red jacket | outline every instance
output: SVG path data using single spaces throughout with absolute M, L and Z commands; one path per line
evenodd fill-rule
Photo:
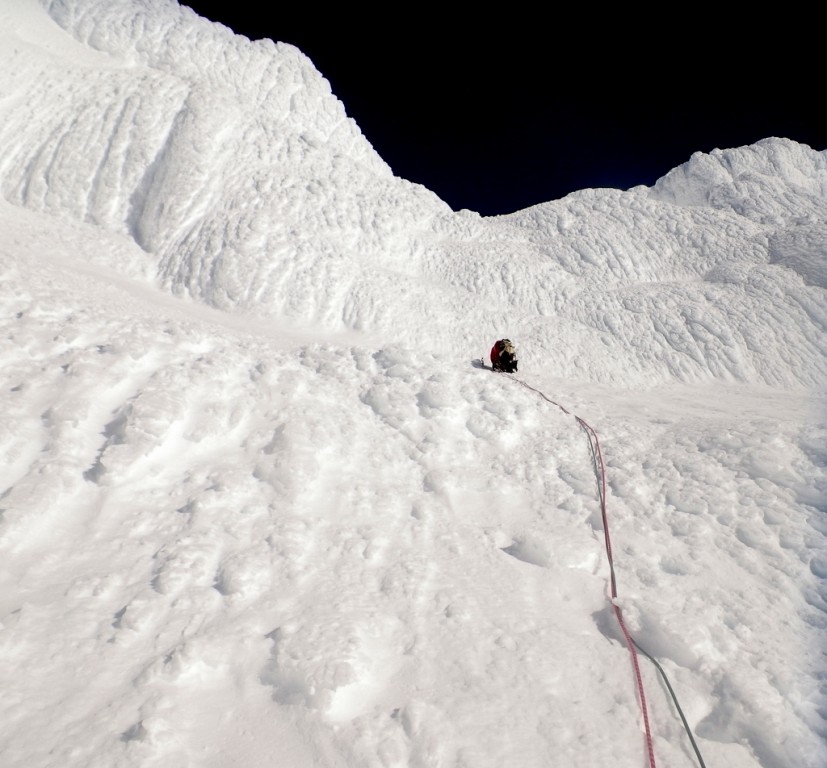
M 490 352 L 490 359 L 492 366 L 492 368 L 496 368 L 498 362 L 501 349 L 502 348 L 500 339 L 495 343 Z

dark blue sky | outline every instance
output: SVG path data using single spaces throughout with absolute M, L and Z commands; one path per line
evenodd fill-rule
M 638 10 L 600 11 L 595 5 L 561 19 L 556 13 L 502 12 L 450 15 L 449 6 L 437 14 L 423 6 L 394 6 L 392 10 L 362 10 L 359 6 L 329 10 L 306 4 L 267 6 L 245 0 L 194 1 L 181 3 L 251 39 L 267 38 L 293 44 L 310 58 L 366 137 L 396 175 L 427 186 L 455 210 L 465 208 L 487 215 L 506 214 L 586 188 L 648 186 L 695 153 L 751 144 L 772 135 L 793 139 L 819 150 L 827 149 L 827 120 L 821 117 L 822 100 L 815 30 L 799 16 L 786 20 L 782 14 L 728 25 L 722 16 L 696 14 L 684 18 L 674 9 L 667 22 Z

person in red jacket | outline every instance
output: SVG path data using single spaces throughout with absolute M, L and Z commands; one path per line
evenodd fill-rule
M 517 372 L 518 362 L 516 352 L 512 342 L 507 338 L 496 341 L 490 352 L 490 358 L 493 370 L 511 373 Z

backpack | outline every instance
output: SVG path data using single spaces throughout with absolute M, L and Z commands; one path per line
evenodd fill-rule
M 498 350 L 497 362 L 493 364 L 494 370 L 502 370 L 509 373 L 516 372 L 518 363 L 516 350 L 511 340 L 506 338 L 497 341 L 494 348 Z

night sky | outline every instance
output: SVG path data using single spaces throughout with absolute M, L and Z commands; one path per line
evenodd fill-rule
M 461 12 L 417 6 L 323 8 L 314 4 L 265 5 L 244 0 L 194 1 L 180 3 L 252 40 L 266 38 L 292 44 L 308 56 L 372 146 L 398 176 L 425 185 L 455 210 L 469 209 L 484 215 L 508 214 L 585 188 L 649 186 L 696 153 L 742 146 L 773 136 L 793 139 L 819 151 L 827 149 L 827 120 L 821 116 L 824 91 L 816 24 L 800 16 L 788 19 L 780 12 L 731 24 L 712 11 L 682 17 L 678 8 L 665 20 L 640 10 L 567 9 L 564 16 L 499 5 L 496 11 Z

